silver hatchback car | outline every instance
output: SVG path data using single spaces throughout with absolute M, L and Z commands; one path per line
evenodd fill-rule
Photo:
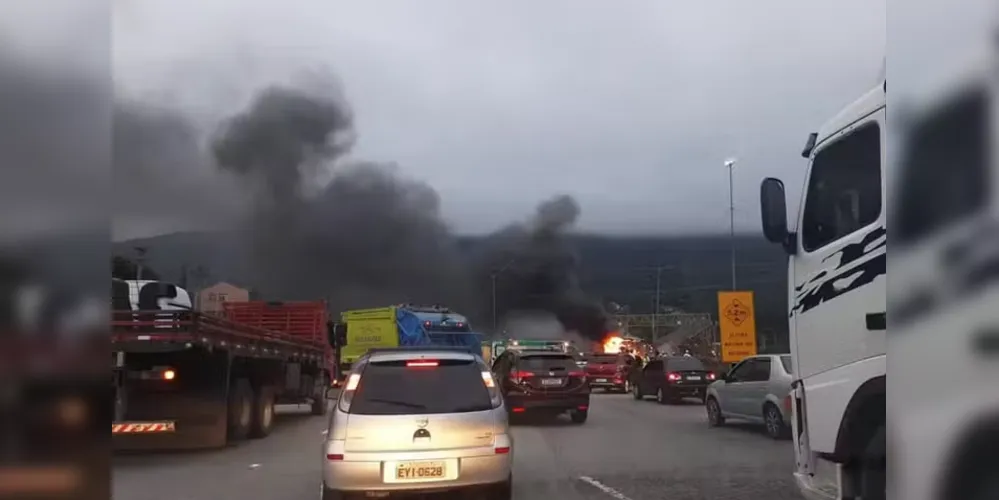
M 356 362 L 336 400 L 324 445 L 322 500 L 339 500 L 358 493 L 363 497 L 377 497 L 393 493 L 430 493 L 470 490 L 479 498 L 506 500 L 512 498 L 512 460 L 513 444 L 503 400 L 490 371 L 481 358 L 467 352 L 442 348 L 404 348 L 372 350 Z
M 715 427 L 723 425 L 728 417 L 764 424 L 767 434 L 774 439 L 786 439 L 790 437 L 790 387 L 793 380 L 791 355 L 760 355 L 747 358 L 738 363 L 729 373 L 708 387 L 705 402 L 709 425 Z

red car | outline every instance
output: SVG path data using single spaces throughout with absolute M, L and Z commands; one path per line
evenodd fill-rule
M 609 391 L 629 392 L 631 388 L 628 378 L 629 369 L 634 358 L 628 354 L 603 354 L 596 353 L 583 356 L 581 361 L 585 362 L 584 369 L 591 388 L 602 388 Z

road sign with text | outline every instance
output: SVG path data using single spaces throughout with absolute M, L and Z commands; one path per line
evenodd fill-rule
M 719 313 L 719 323 L 722 357 L 722 363 L 733 363 L 757 354 L 757 347 L 753 295 L 753 291 L 719 291 L 718 295 Z

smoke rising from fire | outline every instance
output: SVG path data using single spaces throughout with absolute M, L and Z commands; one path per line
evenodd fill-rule
M 230 223 L 244 243 L 248 282 L 268 297 L 289 300 L 327 299 L 335 311 L 405 302 L 445 304 L 471 317 L 482 331 L 491 329 L 492 307 L 491 285 L 495 274 L 497 318 L 521 310 L 545 312 L 557 318 L 569 335 L 594 340 L 604 337 L 606 317 L 601 307 L 582 292 L 577 277 L 579 262 L 567 239 L 580 215 L 580 205 L 570 196 L 558 196 L 542 202 L 531 219 L 485 238 L 472 259 L 457 250 L 457 240 L 443 220 L 438 193 L 427 184 L 405 178 L 395 165 L 362 161 L 349 157 L 357 135 L 352 111 L 337 84 L 312 87 L 273 86 L 258 92 L 246 108 L 221 122 L 205 149 L 183 117 L 129 102 L 118 102 L 116 136 L 124 140 L 116 156 L 140 167 L 133 172 L 131 184 L 146 184 L 141 180 L 166 179 L 179 172 L 181 178 L 212 179 L 205 185 L 222 187 L 226 197 L 243 200 L 242 213 Z M 168 189 L 179 198 L 197 207 L 202 192 Z M 180 188 L 188 184 L 176 181 L 165 183 Z

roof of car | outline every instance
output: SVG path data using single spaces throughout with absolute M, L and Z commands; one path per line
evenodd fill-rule
M 418 359 L 474 360 L 477 357 L 464 349 L 452 349 L 434 346 L 435 347 L 421 347 L 417 348 L 409 347 L 374 349 L 367 352 L 366 357 L 371 361 L 393 361 Z

